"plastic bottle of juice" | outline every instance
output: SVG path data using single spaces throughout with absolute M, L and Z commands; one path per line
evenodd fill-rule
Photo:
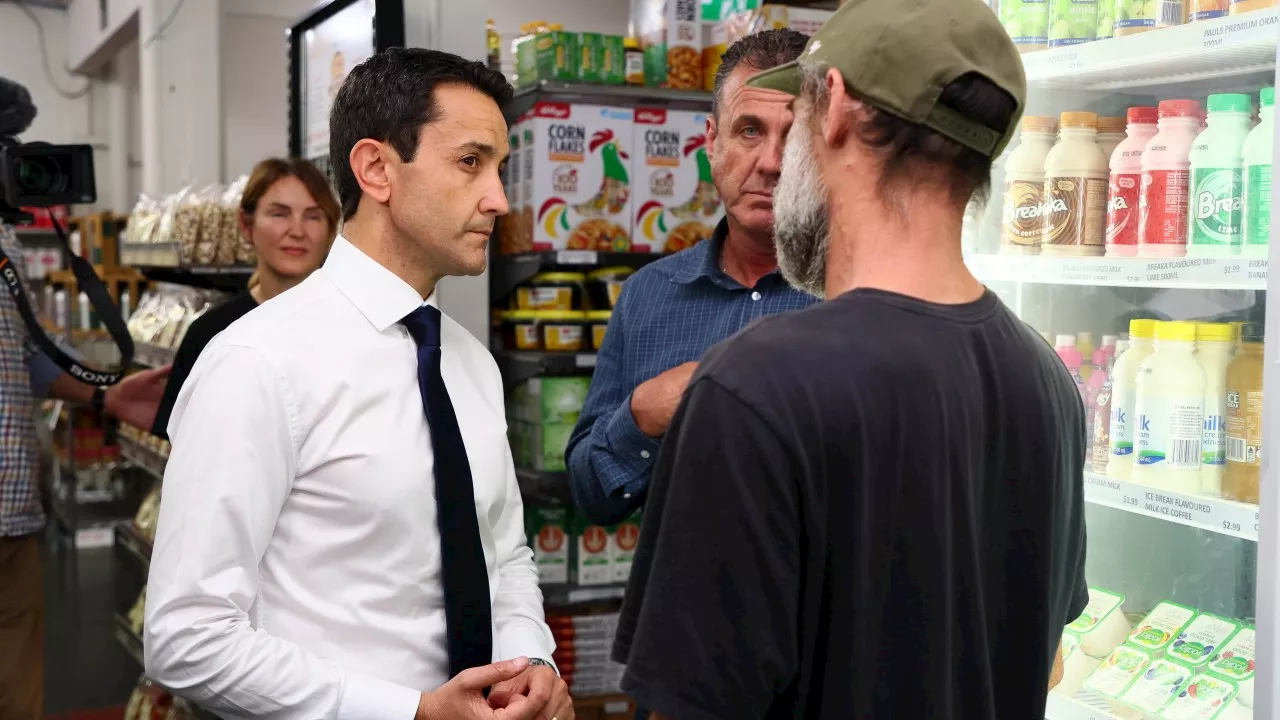
M 1197 344 L 1196 355 L 1204 371 L 1206 380 L 1201 458 L 1201 476 L 1202 490 L 1205 494 L 1220 496 L 1225 463 L 1226 372 L 1234 354 L 1233 328 L 1227 323 L 1200 323 L 1197 327 Z
M 1095 40 L 1098 26 L 1098 4 L 1101 0 L 1050 0 L 1048 45 L 1052 47 L 1079 44 Z
M 1154 351 L 1140 366 L 1137 375 L 1135 446 L 1136 460 L 1131 477 L 1132 481 L 1174 492 L 1192 494 L 1201 492 L 1201 458 L 1205 387 L 1205 373 L 1195 356 L 1196 324 L 1188 322 L 1157 322 L 1155 328 Z
M 1097 370 L 1090 379 L 1090 388 L 1092 411 L 1092 420 L 1089 438 L 1090 443 L 1089 466 L 1094 473 L 1105 473 L 1110 459 L 1110 423 L 1114 384 L 1112 374 L 1112 367 L 1114 363 L 1114 356 L 1110 356 L 1106 350 L 1100 348 L 1095 355 L 1095 361 L 1100 360 L 1108 363 L 1105 368 Z
M 1022 119 L 1021 143 L 1009 154 L 1005 164 L 1005 184 L 1000 252 L 1004 254 L 1034 255 L 1040 253 L 1040 246 L 1044 231 L 1044 215 L 1045 159 L 1055 143 L 1057 126 L 1057 118 L 1029 116 Z
M 1126 137 L 1126 118 L 1118 117 L 1099 117 L 1097 143 L 1104 156 L 1109 161 L 1115 149 Z
M 1275 87 L 1265 87 L 1260 92 L 1260 122 L 1248 135 L 1243 148 L 1244 205 L 1242 255 L 1251 258 L 1266 258 L 1269 246 L 1271 203 L 1271 183 L 1275 126 Z
M 1102 0 L 1098 5 L 1098 23 L 1096 35 L 1096 39 L 1100 40 L 1112 38 L 1115 33 L 1115 22 L 1116 4 L 1115 0 Z
M 1157 3 L 1153 0 L 1116 0 L 1116 10 L 1114 32 L 1115 36 L 1124 36 L 1140 33 L 1154 28 L 1156 23 Z
M 1103 334 L 1099 348 L 1107 354 L 1107 359 L 1104 365 L 1109 373 L 1117 355 L 1117 349 L 1118 337 L 1114 335 Z
M 1274 7 L 1277 0 L 1230 0 L 1230 14 L 1234 15 L 1261 9 Z
M 1107 362 L 1108 358 L 1107 352 L 1100 347 L 1091 354 L 1091 364 L 1092 370 L 1085 382 L 1086 436 L 1092 446 L 1095 436 L 1094 428 L 1097 421 L 1097 403 L 1098 397 L 1104 385 L 1109 385 L 1109 370 Z
M 1191 0 L 1189 11 L 1189 19 L 1192 21 L 1208 20 L 1225 16 L 1229 12 L 1228 0 Z
M 1159 131 L 1148 143 L 1142 155 L 1143 176 L 1140 198 L 1138 255 L 1142 257 L 1182 257 L 1186 254 L 1189 180 L 1190 176 L 1190 152 L 1200 128 L 1199 103 L 1192 100 L 1166 100 L 1159 103 Z
M 1240 253 L 1243 235 L 1243 147 L 1250 130 L 1252 109 L 1251 96 L 1243 94 L 1215 94 L 1208 97 L 1208 128 L 1197 136 L 1190 154 L 1191 165 L 1187 255 L 1199 257 L 1229 257 Z
M 1108 164 L 1096 142 L 1097 115 L 1090 112 L 1068 112 L 1061 115 L 1059 139 L 1046 157 L 1045 166 L 1046 179 L 1044 197 L 1047 210 L 1041 252 L 1046 255 L 1069 256 L 1101 256 L 1105 249 L 1105 225 Z
M 1226 384 L 1226 469 L 1223 476 L 1222 489 L 1225 498 L 1243 502 L 1258 503 L 1262 454 L 1263 370 L 1263 325 L 1259 323 L 1245 323 L 1241 330 L 1241 343 L 1238 354 L 1228 366 Z
M 1109 158 L 1110 168 L 1109 193 L 1107 211 L 1106 255 L 1110 257 L 1132 257 L 1137 254 L 1139 233 L 1139 209 L 1142 178 L 1142 157 L 1145 147 L 1158 131 L 1158 116 L 1156 107 L 1130 107 L 1127 113 L 1127 136 L 1115 149 Z
M 1092 332 L 1077 332 L 1076 348 L 1080 351 L 1083 361 L 1081 370 L 1082 378 L 1087 382 L 1095 366 L 1092 364 L 1095 347 Z
M 1186 22 L 1186 0 L 1156 0 L 1156 15 L 1155 28 L 1179 26 Z
M 1110 455 L 1106 470 L 1108 477 L 1119 480 L 1129 480 L 1133 466 L 1134 436 L 1138 369 L 1153 352 L 1154 320 L 1146 319 L 1133 319 L 1129 325 L 1129 346 L 1118 355 L 1111 374 L 1113 386 L 1112 390 L 1110 432 Z
M 1086 392 L 1081 370 L 1083 359 L 1082 354 L 1076 346 L 1076 337 L 1069 334 L 1060 334 L 1056 337 L 1055 346 L 1055 351 L 1066 366 L 1077 386 L 1083 403 L 1086 398 Z
M 1046 49 L 1048 45 L 1049 5 L 1045 0 L 1002 0 L 999 9 L 1001 22 L 1019 50 L 1023 53 Z

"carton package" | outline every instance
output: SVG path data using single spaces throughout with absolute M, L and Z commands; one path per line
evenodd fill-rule
M 569 509 L 561 507 L 526 507 L 526 527 L 534 553 L 535 563 L 538 567 L 540 584 L 552 584 L 567 583 L 569 579 L 570 544 L 569 537 Z
M 634 115 L 633 162 L 634 205 L 636 212 L 632 235 L 632 250 L 638 252 L 677 252 L 709 238 L 723 215 L 723 207 L 711 177 L 711 167 L 706 146 L 707 113 L 650 108 L 637 108 Z
M 576 547 L 575 578 L 578 585 L 597 585 L 613 583 L 612 542 L 608 529 L 602 526 L 593 524 L 583 516 L 575 516 L 574 521 Z
M 639 511 L 630 518 L 611 528 L 611 538 L 612 552 L 611 556 L 612 572 L 612 578 L 614 582 L 626 583 L 629 578 L 639 538 L 641 517 Z
M 623 36 L 584 32 L 578 35 L 579 60 L 578 67 L 578 78 L 581 82 L 614 85 L 625 85 L 625 55 Z
M 575 427 L 575 423 L 534 423 L 514 420 L 509 423 L 509 434 L 516 466 L 540 471 L 557 472 L 565 471 L 565 449 Z
M 515 420 L 537 424 L 575 424 L 581 412 L 590 384 L 590 377 L 539 377 L 523 382 L 513 390 L 508 405 Z
M 633 111 L 629 109 L 539 101 L 534 107 L 528 123 L 531 133 L 523 137 L 531 140 L 532 159 L 525 169 L 533 174 L 525 192 L 533 214 L 532 250 L 536 251 L 571 250 L 629 251 L 631 247 L 630 228 L 631 206 L 630 151 L 633 129 Z
M 641 44 L 645 59 L 645 85 L 699 91 L 703 86 L 702 50 L 703 46 L 703 33 L 699 0 L 632 0 L 632 24 Z
M 576 82 L 579 78 L 579 34 L 562 30 L 558 25 L 540 27 L 536 32 L 523 34 L 511 43 L 515 66 L 515 83 L 518 88 L 535 85 L 539 80 L 554 80 L 566 82 Z

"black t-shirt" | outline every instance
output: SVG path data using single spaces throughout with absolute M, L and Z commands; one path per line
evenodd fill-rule
M 212 339 L 236 321 L 259 305 L 250 293 L 246 292 L 226 302 L 211 309 L 191 324 L 175 355 L 172 368 L 153 424 L 152 433 L 168 440 L 167 427 L 174 404 L 182 387 L 203 350 Z
M 805 311 L 762 321 L 708 352 L 667 435 L 654 475 L 613 658 L 628 665 L 622 687 L 642 705 L 675 719 L 803 718 L 899 720 L 1022 720 L 1043 717 L 1050 671 L 1064 625 L 1079 615 L 1087 601 L 1083 507 L 1084 421 L 1079 391 L 1051 348 L 989 292 L 972 304 L 943 306 L 881 291 L 856 290 Z

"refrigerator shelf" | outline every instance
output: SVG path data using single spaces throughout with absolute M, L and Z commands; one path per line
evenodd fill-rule
M 1109 39 L 1029 53 L 1023 56 L 1028 84 L 1033 87 L 1068 88 L 1091 90 L 1130 90 L 1273 71 L 1275 67 L 1279 17 L 1274 8 Z
M 1160 258 L 1059 257 L 973 254 L 966 257 L 966 263 L 973 274 L 982 282 L 1011 282 L 1068 285 L 1215 290 L 1266 290 L 1268 260 L 1249 258 L 1216 259 L 1198 258 Z
M 1085 692 L 1081 692 L 1077 696 L 1071 697 L 1055 692 L 1049 692 L 1045 715 L 1047 720 L 1118 720 L 1115 716 L 1108 711 L 1105 701 Z
M 1258 541 L 1259 507 L 1255 505 L 1204 496 L 1180 494 L 1130 482 L 1115 480 L 1101 474 L 1085 472 L 1085 498 L 1087 502 L 1255 542 Z

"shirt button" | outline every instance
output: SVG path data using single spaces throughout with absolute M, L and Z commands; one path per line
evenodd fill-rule
M 631 493 L 624 493 L 623 497 L 624 497 L 625 500 L 629 500 L 633 497 Z
M 640 456 L 644 459 L 649 459 L 651 454 L 648 450 L 643 450 L 640 452 Z
M 752 291 L 751 297 L 753 301 L 758 301 L 762 299 L 762 294 L 758 291 Z

